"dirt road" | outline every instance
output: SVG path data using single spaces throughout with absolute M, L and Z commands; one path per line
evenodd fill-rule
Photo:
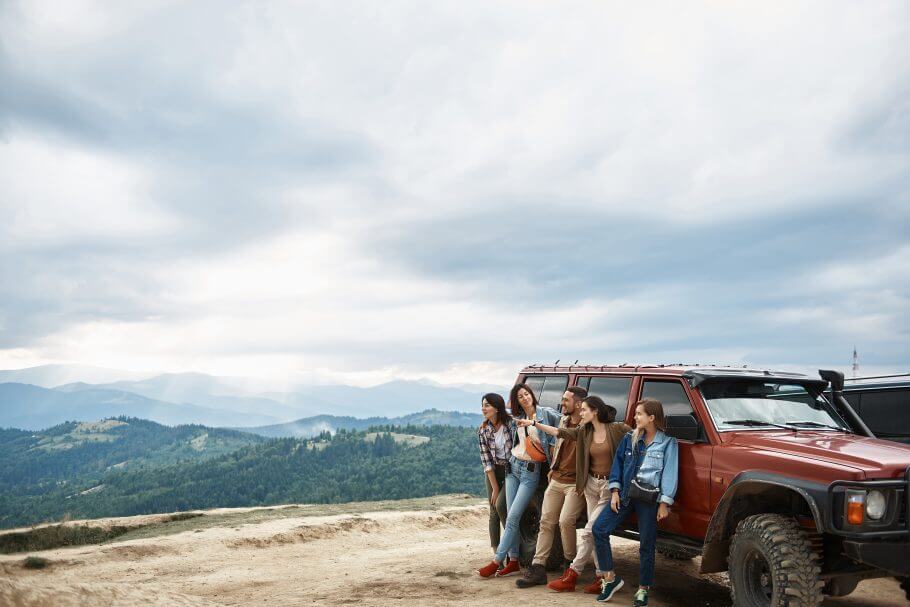
M 72 607 L 152 605 L 181 607 L 239 605 L 275 606 L 319 605 L 434 606 L 439 605 L 496 606 L 514 602 L 567 606 L 594 604 L 593 596 L 577 593 L 556 594 L 543 587 L 517 590 L 513 578 L 483 580 L 473 571 L 489 559 L 486 532 L 486 508 L 461 495 L 387 505 L 379 512 L 369 512 L 371 504 L 342 508 L 348 513 L 327 515 L 333 507 L 300 506 L 286 509 L 208 511 L 204 517 L 126 535 L 106 544 L 29 553 L 49 560 L 46 569 L 23 568 L 24 554 L 0 556 L 0 607 Z M 731 604 L 725 576 L 698 576 L 697 561 L 680 563 L 657 557 L 658 585 L 652 593 L 652 606 L 719 606 Z M 897 584 L 891 579 L 866 581 L 849 597 L 825 600 L 825 606 L 882 606 L 907 605 Z M 637 543 L 617 539 L 616 558 L 619 574 L 633 583 L 637 578 Z M 617 605 L 631 605 L 632 584 L 612 601 Z

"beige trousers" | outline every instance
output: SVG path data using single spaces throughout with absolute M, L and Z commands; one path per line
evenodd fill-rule
M 607 479 L 598 479 L 589 475 L 585 488 L 584 494 L 587 505 L 588 520 L 586 525 L 581 531 L 577 553 L 570 567 L 580 574 L 589 562 L 594 561 L 596 573 L 601 576 L 602 572 L 596 561 L 592 529 L 595 522 L 605 507 L 609 507 L 611 496 Z
M 539 531 L 533 563 L 545 565 L 551 551 L 554 537 L 555 529 L 558 523 L 561 536 L 564 555 L 567 560 L 574 560 L 576 553 L 576 521 L 585 505 L 585 500 L 576 493 L 575 483 L 571 484 L 550 481 L 544 494 L 541 514 Z

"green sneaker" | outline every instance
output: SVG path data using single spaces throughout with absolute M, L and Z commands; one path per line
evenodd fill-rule
M 641 588 L 635 593 L 633 605 L 635 607 L 644 607 L 648 605 L 648 590 Z
M 619 589 L 621 589 L 624 583 L 619 576 L 614 576 L 614 580 L 607 582 L 605 578 L 601 581 L 602 585 L 602 589 L 596 600 L 598 602 L 608 602 Z

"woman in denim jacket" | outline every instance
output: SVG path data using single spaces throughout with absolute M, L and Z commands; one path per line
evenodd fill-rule
M 654 399 L 643 399 L 636 404 L 635 417 L 636 430 L 624 436 L 617 449 L 610 474 L 611 506 L 600 514 L 592 528 L 598 562 L 605 571 L 602 591 L 596 600 L 606 603 L 623 585 L 623 580 L 614 574 L 609 535 L 633 512 L 637 515 L 640 543 L 640 571 L 639 588 L 635 595 L 633 606 L 639 607 L 648 605 L 648 593 L 653 582 L 657 523 L 667 518 L 676 493 L 678 481 L 678 445 L 676 439 L 665 434 L 666 427 L 662 404 Z M 640 486 L 657 488 L 657 500 L 653 503 L 643 500 L 630 498 L 630 490 L 634 479 Z
M 549 464 L 554 438 L 542 432 L 538 432 L 535 424 L 539 421 L 548 425 L 558 425 L 561 416 L 555 409 L 540 406 L 530 387 L 525 384 L 516 384 L 510 392 L 510 407 L 513 418 L 510 424 L 513 440 L 505 481 L 506 503 L 507 514 L 505 528 L 492 561 L 477 572 L 483 577 L 503 576 L 520 571 L 519 562 L 520 520 L 528 504 L 533 497 L 539 483 L 541 467 L 545 463 Z M 532 426 L 518 428 L 515 419 L 532 419 Z M 543 452 L 540 456 L 544 461 L 535 461 L 531 451 Z

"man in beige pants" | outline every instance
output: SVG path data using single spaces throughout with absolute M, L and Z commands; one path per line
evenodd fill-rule
M 576 556 L 576 520 L 586 506 L 586 500 L 576 492 L 576 441 L 566 441 L 560 437 L 557 441 L 553 456 L 548 486 L 544 494 L 540 519 L 540 525 L 535 554 L 532 564 L 525 572 L 524 576 L 516 581 L 518 588 L 526 588 L 547 583 L 545 564 L 550 554 L 557 524 L 561 535 L 564 557 L 570 563 Z M 563 416 L 560 422 L 560 427 L 575 428 L 580 424 L 581 403 L 587 395 L 587 390 L 579 387 L 569 387 L 562 397 L 562 408 Z

